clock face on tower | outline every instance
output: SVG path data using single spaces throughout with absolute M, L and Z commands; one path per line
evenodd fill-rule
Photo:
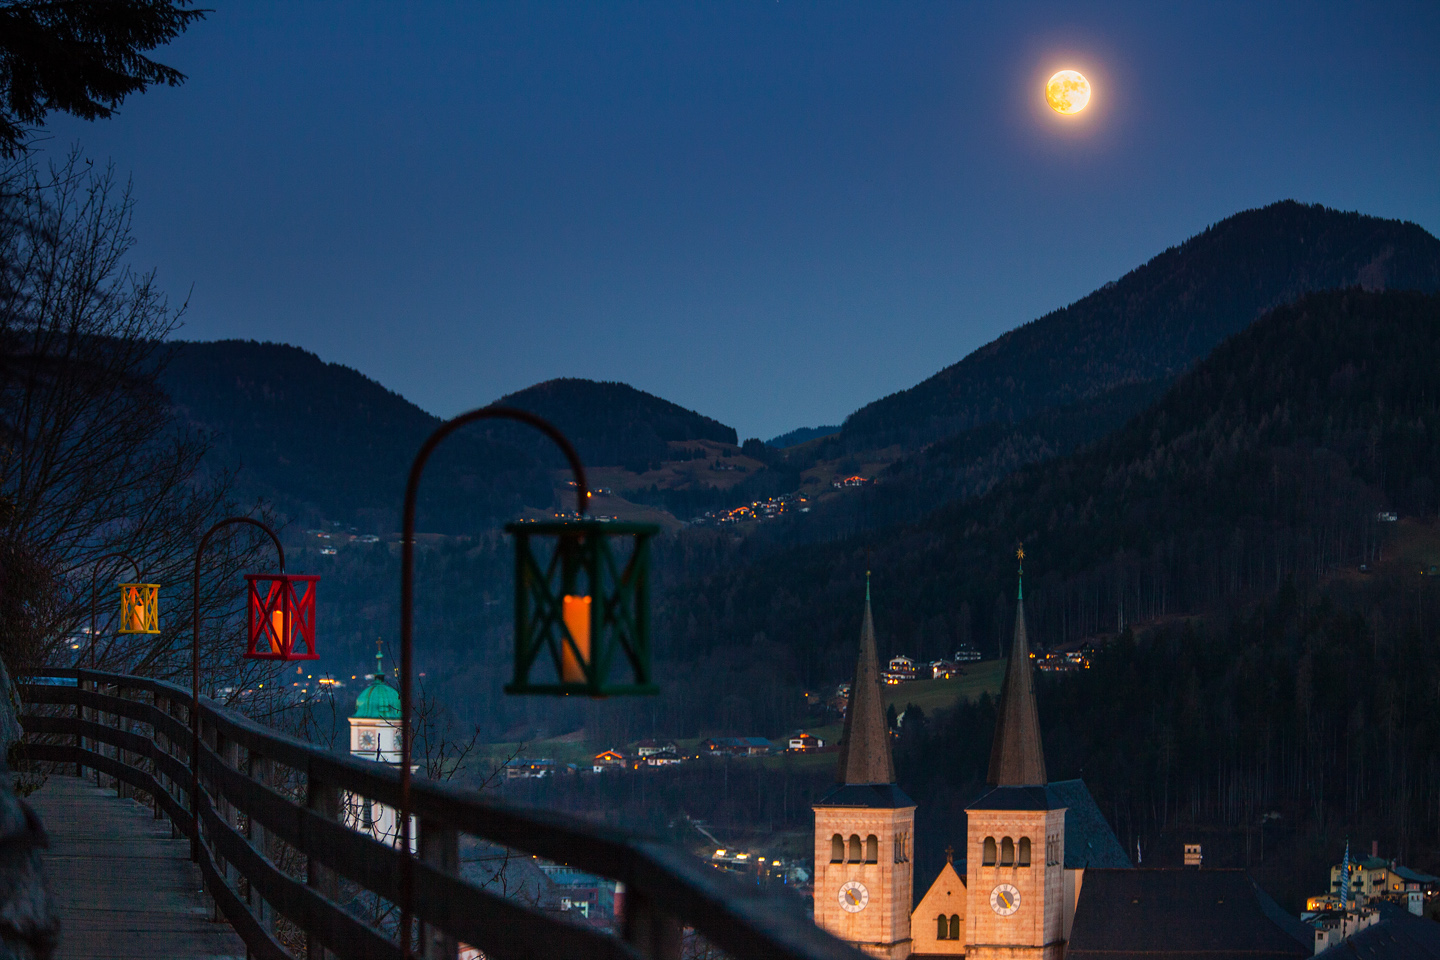
M 360 749 L 365 750 L 375 749 L 377 745 L 377 736 L 375 731 L 361 731 L 359 735 L 359 745 Z
M 1018 910 L 1021 900 L 1020 893 L 1016 887 L 1008 883 L 996 886 L 992 891 L 990 897 L 990 904 L 995 913 L 1001 916 L 1010 916 Z
M 862 910 L 868 905 L 869 895 L 867 888 L 860 881 L 849 881 L 840 887 L 838 894 L 838 900 L 840 905 L 846 912 L 857 913 Z

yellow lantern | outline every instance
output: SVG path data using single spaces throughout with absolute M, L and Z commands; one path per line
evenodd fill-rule
M 120 612 L 118 634 L 160 634 L 158 622 L 158 595 L 159 585 L 150 583 L 121 583 L 120 588 Z

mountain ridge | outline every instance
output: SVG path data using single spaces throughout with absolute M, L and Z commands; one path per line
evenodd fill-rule
M 1311 290 L 1360 286 L 1371 289 L 1440 290 L 1440 241 L 1417 225 L 1287 200 L 1231 215 L 1071 304 L 1016 327 L 916 385 L 863 406 L 844 419 L 839 440 L 846 451 L 881 448 L 897 443 L 911 450 L 989 421 L 1021 419 L 1047 407 L 1071 404 L 1117 386 L 1174 376 L 1266 311 Z

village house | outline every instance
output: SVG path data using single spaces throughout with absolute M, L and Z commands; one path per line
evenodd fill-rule
M 678 749 L 675 741 L 665 741 L 649 739 L 639 741 L 635 750 L 639 757 L 643 758 L 665 754 L 678 755 Z
M 713 756 L 763 756 L 774 752 L 774 745 L 767 739 L 760 737 L 723 737 L 702 740 L 699 746 L 702 754 Z
M 505 779 L 523 779 L 532 778 L 536 779 L 555 776 L 566 773 L 573 773 L 577 770 L 574 764 L 561 764 L 551 758 L 529 759 L 516 757 L 505 765 Z
M 614 750 L 607 750 L 593 757 L 592 766 L 592 772 L 599 773 L 626 769 L 632 762 L 623 754 Z
M 933 661 L 929 664 L 932 679 L 957 679 L 964 673 L 956 662 L 942 659 Z
M 788 742 L 788 750 L 802 752 L 820 749 L 824 747 L 824 741 L 810 733 L 800 732 L 791 737 Z
M 914 660 L 902 654 L 894 657 L 889 661 L 889 667 L 882 675 L 882 680 L 887 684 L 894 685 L 915 680 L 917 676 L 916 664 Z

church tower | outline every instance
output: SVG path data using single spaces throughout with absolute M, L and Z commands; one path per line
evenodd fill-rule
M 1063 956 L 1065 807 L 1053 798 L 1047 784 L 1023 605 L 1023 547 L 1016 553 L 1022 565 L 1012 644 L 1004 678 L 987 779 L 992 789 L 967 808 L 967 907 L 964 930 L 968 960 L 1059 960 Z
M 377 649 L 375 673 L 366 677 L 372 682 L 357 696 L 355 712 L 349 717 L 351 756 L 398 766 L 401 758 L 401 716 L 399 692 L 385 681 L 382 654 Z M 398 811 L 367 797 L 347 793 L 344 798 L 344 818 L 349 825 L 373 838 L 393 845 L 399 842 Z
M 910 850 L 916 804 L 897 787 L 888 732 L 881 696 L 877 651 L 867 571 L 866 599 L 856 667 L 840 747 L 836 786 L 814 805 L 815 841 L 814 919 L 817 925 L 872 956 L 900 960 L 911 953 L 910 923 L 913 891 L 913 877 Z

